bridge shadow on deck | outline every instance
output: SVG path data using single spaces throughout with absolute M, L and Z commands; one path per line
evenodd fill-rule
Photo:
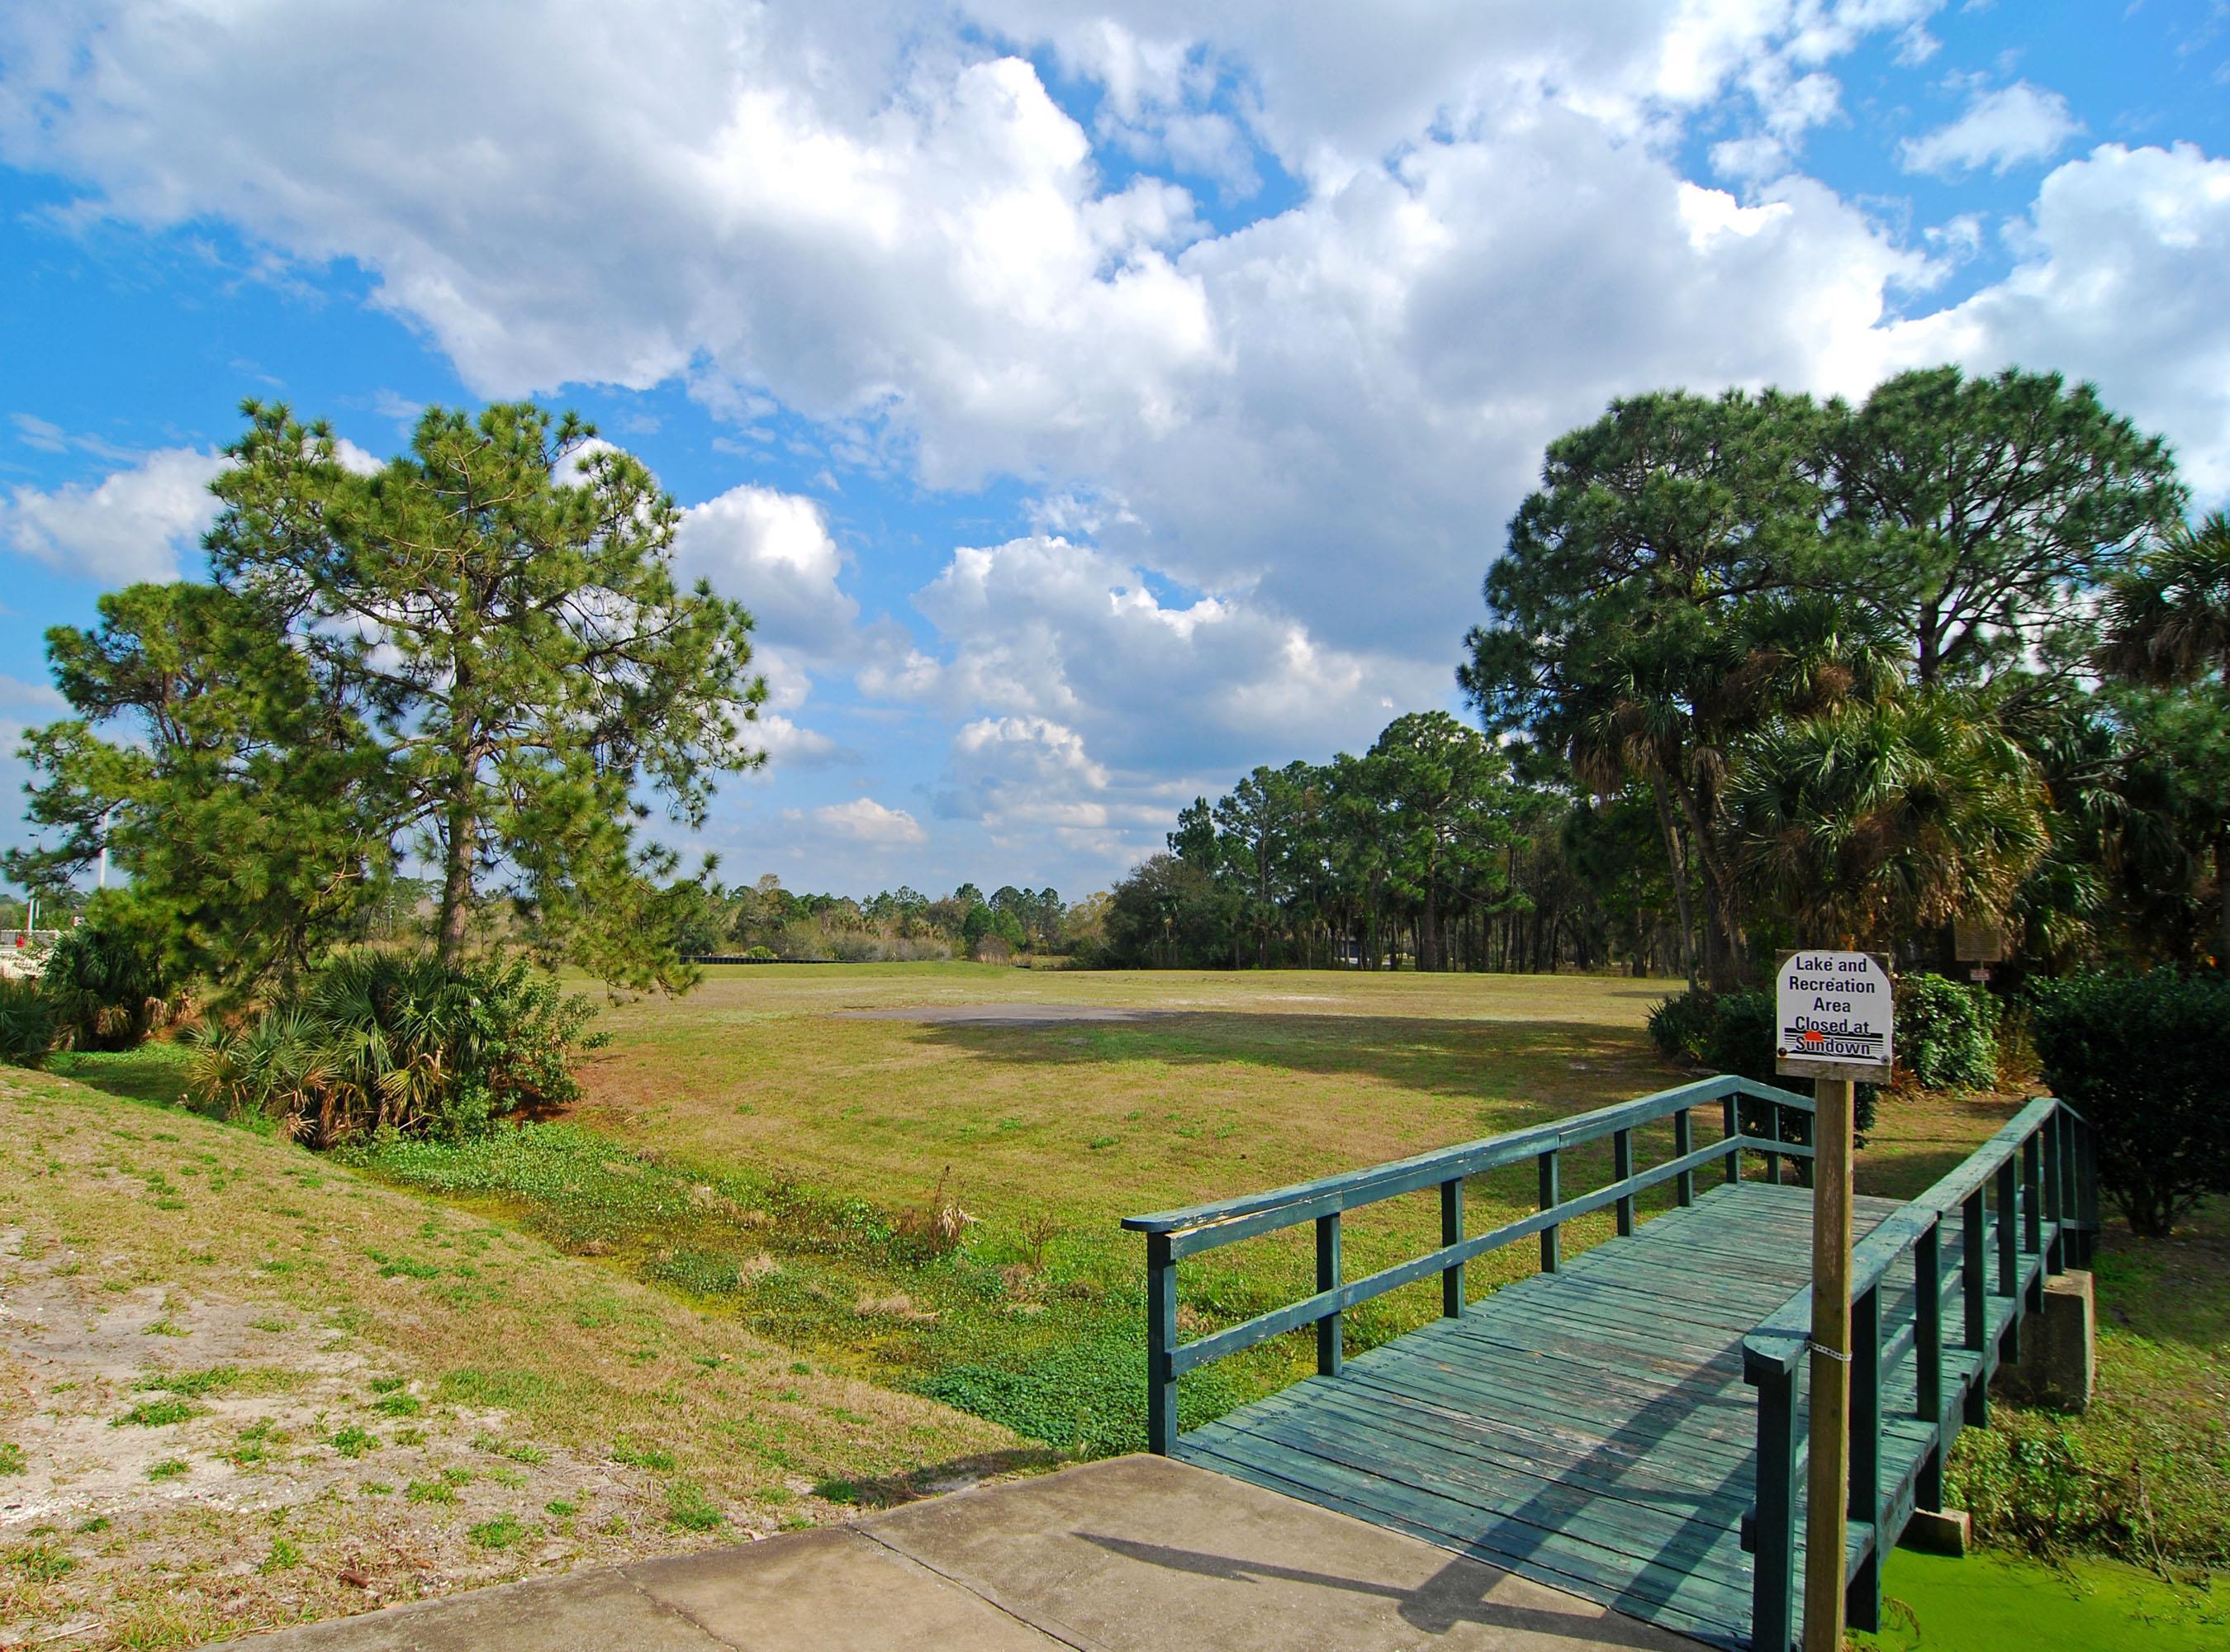
M 1712 1189 L 1687 1207 L 1468 1305 L 1466 1311 L 1348 1361 L 1339 1377 L 1314 1377 L 1181 1437 L 1178 1457 L 1402 1532 L 1718 1645 L 1749 1646 L 1752 1573 L 1739 1526 L 1755 1495 L 1756 1394 L 1742 1382 L 1742 1339 L 1809 1280 L 1810 1191 L 1749 1182 Z M 1898 1208 L 1893 1201 L 1860 1198 L 1853 1216 L 1860 1236 Z M 1447 1607 L 1425 1590 L 1415 1608 L 1437 1619 Z

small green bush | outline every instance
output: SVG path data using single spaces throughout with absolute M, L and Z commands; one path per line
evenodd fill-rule
M 2047 1087 L 2084 1115 L 2092 1127 L 2099 1181 L 2139 1235 L 2164 1238 L 2176 1220 L 2208 1194 L 2230 1189 L 2230 976 L 2184 976 L 2161 971 L 2141 976 L 2089 972 L 2033 987 L 2031 1033 Z
M 246 1031 L 214 1033 L 197 1050 L 188 1090 L 198 1106 L 227 1117 L 265 1116 L 313 1145 L 325 1146 L 383 1133 L 451 1141 L 480 1134 L 513 1114 L 567 1104 L 578 1095 L 570 1065 L 573 1053 L 598 1041 L 580 1036 L 591 1006 L 519 959 L 447 966 L 431 955 L 362 951 L 336 957 Z
M 102 897 L 85 920 L 62 934 L 50 951 L 41 975 L 40 990 L 53 1012 L 56 1041 L 73 1050 L 119 1051 L 135 1048 L 153 1030 L 169 1023 L 181 1006 L 176 983 L 169 977 L 159 941 L 142 925 L 133 921 L 131 907 L 113 894 Z
M 56 1029 L 52 1009 L 36 982 L 12 978 L 0 978 L 0 1062 L 23 1067 L 39 1067 L 54 1047 Z
M 1704 1061 L 1716 1023 L 1718 996 L 1702 987 L 1692 987 L 1679 996 L 1661 1000 L 1649 1013 L 1646 1027 L 1653 1042 L 1666 1060 L 1683 1065 L 1698 1065 Z
M 1648 1031 L 1662 1054 L 1685 1066 L 1704 1066 L 1715 1074 L 1731 1074 L 1801 1094 L 1813 1094 L 1813 1081 L 1776 1074 L 1776 1010 L 1773 993 L 1757 989 L 1717 994 L 1696 987 L 1679 996 L 1662 1001 L 1648 1017 Z M 1854 1095 L 1855 1133 L 1862 1140 L 1874 1121 L 1878 1087 L 1860 1083 Z M 1746 1103 L 1742 1120 L 1744 1133 L 1765 1139 L 1774 1135 L 1766 1107 Z M 1779 1139 L 1803 1145 L 1810 1140 L 1809 1118 L 1784 1109 Z
M 1987 993 L 1929 972 L 1903 977 L 1896 983 L 1895 1046 L 1898 1064 L 1922 1088 L 1931 1090 L 1990 1088 L 1996 1081 L 1998 1011 L 1995 1000 Z

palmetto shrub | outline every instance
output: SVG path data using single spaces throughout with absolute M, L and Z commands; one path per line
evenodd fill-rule
M 55 1029 L 51 1010 L 35 981 L 0 976 L 0 1062 L 25 1067 L 38 1067 L 52 1047 Z
M 570 1069 L 574 1052 L 602 1041 L 580 1036 L 592 1009 L 521 959 L 444 965 L 435 956 L 364 950 L 332 958 L 250 1026 L 211 1033 L 197 1049 L 189 1087 L 197 1105 L 226 1116 L 262 1115 L 312 1145 L 328 1146 L 383 1131 L 451 1141 L 480 1133 L 507 1117 L 569 1103 L 579 1094 Z
M 166 971 L 159 943 L 132 924 L 120 907 L 111 905 L 62 934 L 48 954 L 39 984 L 53 1014 L 55 1038 L 64 1047 L 81 1050 L 113 1051 L 132 1049 L 178 1016 L 185 1002 Z

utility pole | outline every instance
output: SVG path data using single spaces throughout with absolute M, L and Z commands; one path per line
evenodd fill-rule
M 101 846 L 100 854 L 97 887 L 106 890 L 109 868 L 109 831 L 111 820 L 117 806 L 113 803 L 105 810 L 101 817 Z

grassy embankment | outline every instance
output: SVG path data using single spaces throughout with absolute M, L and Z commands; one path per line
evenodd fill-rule
M 509 1578 L 723 1541 L 827 1519 L 863 1484 L 925 1482 L 1034 1463 L 1048 1455 L 989 1423 L 851 1376 L 758 1338 L 738 1322 L 512 1226 L 351 1173 L 285 1144 L 184 1113 L 127 1104 L 52 1075 L 0 1070 L 0 1646 L 163 1648 Z M 147 1054 L 79 1064 L 120 1087 L 158 1091 L 177 1063 Z
M 615 1040 L 588 1068 L 589 1101 L 569 1120 L 484 1147 L 390 1149 L 367 1167 L 671 1290 L 709 1313 L 886 1387 L 937 1396 L 1067 1450 L 1120 1450 L 1139 1436 L 1139 1246 L 1114 1228 L 1121 1215 L 1290 1182 L 1531 1123 L 1678 1081 L 1648 1050 L 1640 1023 L 1661 987 L 1623 980 L 1274 975 L 1069 975 L 954 966 L 720 970 L 689 1000 L 625 1004 L 603 1018 Z M 2117 1231 L 2100 1265 L 2102 1404 L 2071 1422 L 1996 1407 L 1997 1427 L 1963 1445 L 1956 1476 L 1995 1539 L 2117 1552 L 2150 1565 L 2221 1565 L 2230 1479 L 2224 1446 L 2226 1346 L 2220 1229 L 2147 1248 Z M 1860 1165 L 1863 1190 L 1908 1194 L 1941 1175 L 2007 1114 L 2008 1100 L 1888 1100 Z M 1224 1324 L 1305 1292 L 1305 1242 L 1258 1242 L 1186 1267 L 1187 1328 Z M 1144 1019 L 1003 1026 L 848 1017 L 901 1006 L 1017 1002 L 1151 1010 Z M 1196 1418 L 1305 1369 L 1303 1339 L 1290 1338 L 1188 1381 L 1187 1411 Z M 1415 1252 L 1436 1234 L 1436 1209 L 1421 1196 L 1351 1220 L 1346 1242 L 1355 1272 Z M 1421 1286 L 1351 1316 L 1357 1342 L 1378 1341 L 1437 1311 L 1433 1288 Z M 1531 1206 L 1531 1171 L 1473 1184 L 1474 1230 Z M 176 1074 L 147 1055 L 111 1062 L 96 1081 L 158 1095 Z M 1473 1269 L 1477 1291 L 1531 1266 L 1524 1246 Z M 973 1218 L 948 1249 L 938 1219 L 958 1210 Z M 1566 1169 L 1569 1188 L 1608 1171 L 1583 1159 Z M 1579 1224 L 1568 1245 L 1603 1237 L 1608 1217 Z M 875 1498 L 881 1487 L 828 1485 L 828 1495 Z

